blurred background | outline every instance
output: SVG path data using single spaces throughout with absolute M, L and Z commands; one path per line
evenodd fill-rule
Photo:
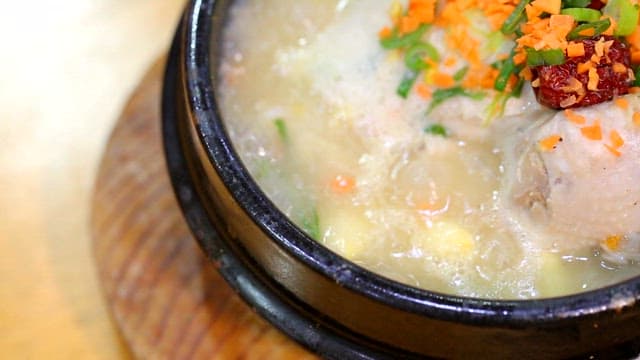
M 0 178 L 0 332 L 0 359 L 124 359 L 128 356 L 112 324 L 101 294 L 93 263 L 89 233 L 89 211 L 92 188 L 101 155 L 109 135 L 126 100 L 148 67 L 167 50 L 185 0 L 35 0 L 4 2 L 0 14 Z

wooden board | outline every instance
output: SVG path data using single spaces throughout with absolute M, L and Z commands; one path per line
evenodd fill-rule
M 137 88 L 123 112 L 112 134 L 102 160 L 93 197 L 91 226 L 95 258 L 102 287 L 114 319 L 133 354 L 140 358 L 179 359 L 186 358 L 229 359 L 241 358 L 262 359 L 297 359 L 314 357 L 256 315 L 226 284 L 204 257 L 190 233 L 174 198 L 164 161 L 160 130 L 160 94 L 164 61 L 159 61 L 148 73 Z

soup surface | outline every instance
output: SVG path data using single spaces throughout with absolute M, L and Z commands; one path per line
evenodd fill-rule
M 224 37 L 224 57 L 217 71 L 221 109 L 232 139 L 247 168 L 275 204 L 312 237 L 349 260 L 399 282 L 439 292 L 487 298 L 517 299 L 556 296 L 594 289 L 638 275 L 640 212 L 638 208 L 640 171 L 640 99 L 631 94 L 595 105 L 560 111 L 539 104 L 530 81 L 518 80 L 529 76 L 521 65 L 518 74 L 505 73 L 505 60 L 513 55 L 514 39 L 497 29 L 518 3 L 510 4 L 503 18 L 488 17 L 486 1 L 472 8 L 459 1 L 437 2 L 433 21 L 422 29 L 402 20 L 408 12 L 406 2 L 370 0 L 266 0 L 235 2 Z M 421 41 L 418 47 L 388 45 L 401 37 L 396 31 L 415 34 Z M 505 89 L 496 91 L 496 78 L 508 74 Z M 409 52 L 417 52 L 418 67 L 410 64 Z M 529 60 L 542 53 L 528 52 Z M 446 10 L 457 16 L 446 18 Z

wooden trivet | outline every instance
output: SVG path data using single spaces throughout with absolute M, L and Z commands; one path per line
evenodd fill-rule
M 138 358 L 169 359 L 201 358 L 206 359 L 298 359 L 314 357 L 254 313 L 231 289 L 208 262 L 191 235 L 173 195 L 164 160 L 160 127 L 160 98 L 164 61 L 158 61 L 149 71 L 131 97 L 111 135 L 99 169 L 92 205 L 91 227 L 95 259 L 101 284 L 114 319 L 132 353 Z

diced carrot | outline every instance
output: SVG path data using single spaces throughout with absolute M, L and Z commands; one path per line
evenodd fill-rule
M 572 110 L 571 109 L 567 109 L 563 111 L 568 120 L 575 124 L 580 125 L 585 124 L 586 122 L 586 118 L 576 113 Z
M 616 98 L 614 101 L 615 105 L 624 110 L 626 110 L 627 109 L 629 105 L 628 101 L 624 98 Z
M 604 245 L 609 249 L 613 251 L 615 251 L 619 249 L 621 240 L 622 240 L 622 236 L 618 235 L 611 235 L 613 236 L 609 236 L 603 241 L 603 245 Z
M 534 0 L 531 4 L 533 7 L 552 15 L 561 13 L 560 12 L 561 6 L 561 0 Z
M 580 42 L 578 43 L 574 42 L 570 42 L 567 47 L 566 51 L 568 57 L 575 57 L 584 56 L 585 52 L 584 44 Z
M 424 99 L 427 100 L 431 99 L 432 95 L 431 91 L 427 85 L 423 83 L 419 83 L 416 87 L 416 91 L 419 96 Z
M 525 7 L 525 11 L 527 16 L 527 20 L 529 21 L 533 21 L 541 15 L 543 11 L 537 8 L 532 6 L 531 4 L 527 4 Z
M 422 24 L 426 24 L 434 22 L 435 14 L 434 12 L 435 8 L 431 7 L 432 8 L 420 8 L 412 9 L 409 11 L 409 15 L 420 23 Z
M 550 151 L 554 150 L 557 146 L 559 142 L 563 140 L 561 136 L 556 134 L 547 137 L 539 141 L 539 145 L 541 150 L 546 151 Z
M 356 185 L 355 178 L 345 175 L 338 175 L 331 180 L 330 186 L 332 190 L 336 193 L 341 194 L 347 193 L 353 191 Z
M 583 30 L 577 33 L 581 36 L 590 37 L 595 35 L 595 29 L 593 28 L 588 28 Z
M 633 120 L 632 120 L 634 124 L 640 126 L 640 112 L 634 112 L 633 116 L 632 117 Z
M 609 137 L 611 141 L 611 146 L 617 149 L 623 146 L 625 142 L 618 132 L 615 129 L 610 131 Z
M 447 66 L 448 67 L 454 66 L 457 62 L 457 59 L 454 57 L 448 57 L 443 61 L 443 65 Z
M 593 63 L 589 61 L 587 61 L 583 63 L 578 63 L 577 68 L 577 73 L 580 74 L 587 72 L 589 69 L 593 68 Z
M 519 52 L 515 54 L 513 58 L 514 63 L 517 65 L 524 63 L 526 60 L 526 53 L 522 52 Z
M 590 140 L 594 140 L 594 141 L 603 139 L 602 138 L 602 132 L 600 124 L 598 120 L 596 120 L 593 125 L 589 126 L 582 127 L 581 130 L 582 135 L 586 138 Z
M 640 63 L 640 50 L 636 50 L 631 52 L 631 62 L 634 63 Z
M 627 72 L 627 68 L 624 64 L 617 62 L 615 62 L 612 67 L 613 71 L 617 73 L 621 73 L 622 74 Z
M 437 71 L 432 74 L 432 75 L 431 79 L 435 85 L 436 85 L 443 88 L 447 88 L 451 87 L 455 85 L 455 81 L 451 75 Z
M 617 149 L 607 144 L 603 144 L 606 149 L 611 152 L 614 156 L 619 157 L 623 154 Z
M 629 93 L 632 94 L 636 94 L 640 93 L 640 87 L 630 87 L 629 89 Z
M 410 33 L 416 30 L 419 26 L 420 25 L 418 21 L 413 17 L 407 16 L 403 16 L 400 20 L 400 27 L 399 29 L 402 34 L 405 34 Z
M 520 75 L 524 80 L 531 81 L 533 77 L 532 71 L 531 70 L 529 66 L 525 67 L 521 70 Z
M 392 33 L 391 34 L 391 29 L 387 26 L 386 26 L 381 29 L 380 28 L 380 32 L 378 32 L 378 37 L 381 39 L 386 39 L 390 37 Z
M 549 19 L 549 26 L 554 33 L 561 35 L 561 38 L 565 38 L 568 33 L 573 29 L 575 21 L 573 17 L 569 15 L 552 15 Z

